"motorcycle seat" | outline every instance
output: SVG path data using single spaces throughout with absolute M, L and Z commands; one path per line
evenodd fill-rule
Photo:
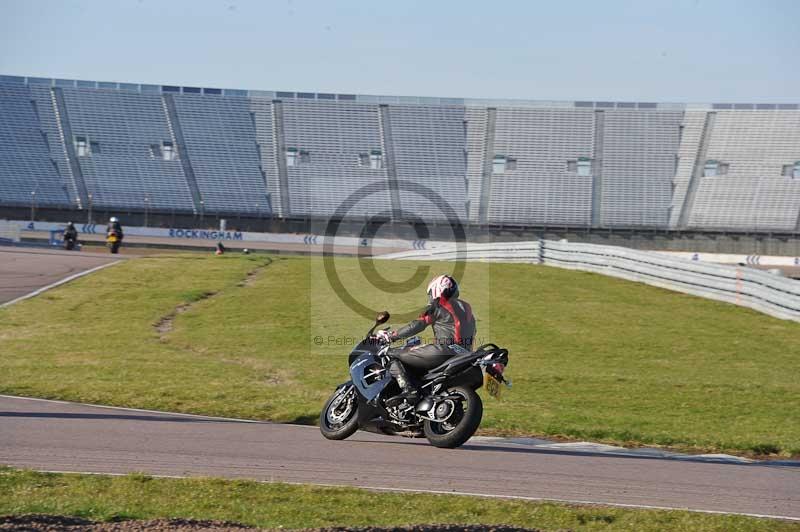
M 456 367 L 468 362 L 473 361 L 480 355 L 476 352 L 463 353 L 465 354 L 454 355 L 438 366 L 430 370 L 425 376 L 426 379 L 440 373 L 447 373 L 448 369 Z
M 452 358 L 452 353 L 445 351 L 437 351 L 427 347 L 420 349 L 402 349 L 392 350 L 391 355 L 403 363 L 407 370 L 416 375 L 421 375 L 435 367 L 439 366 Z

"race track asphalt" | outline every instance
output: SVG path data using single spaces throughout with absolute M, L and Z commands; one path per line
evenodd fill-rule
M 30 249 L 0 246 L 0 304 L 10 301 L 68 277 L 118 260 L 109 254 L 69 251 L 55 249 Z
M 736 513 L 800 519 L 800 467 L 757 464 L 742 465 L 606 455 L 595 453 L 536 450 L 509 443 L 472 441 L 457 450 L 436 449 L 423 440 L 384 437 L 360 432 L 344 442 L 325 441 L 315 427 L 262 423 L 169 414 L 0 396 L 0 464 L 40 470 L 123 474 L 133 472 L 177 476 L 207 476 L 388 489 L 497 496 Z

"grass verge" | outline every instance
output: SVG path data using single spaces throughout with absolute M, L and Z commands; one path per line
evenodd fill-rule
M 800 456 L 800 382 L 795 377 L 800 324 L 778 320 L 750 310 L 607 277 L 540 266 L 469 263 L 462 277 L 462 297 L 472 302 L 481 335 L 511 349 L 509 373 L 515 384 L 500 403 L 486 399 L 483 434 L 542 435 L 632 445 L 658 445 L 693 451 L 717 451 L 748 455 Z M 347 378 L 346 357 L 352 341 L 362 335 L 370 323 L 342 303 L 328 283 L 320 259 L 254 256 L 167 255 L 128 261 L 0 311 L 0 392 L 103 404 L 314 424 L 322 404 L 335 385 Z M 361 301 L 397 312 L 418 309 L 424 301 L 423 289 L 391 294 L 364 281 L 364 263 L 354 259 L 335 259 L 344 286 Z M 408 279 L 419 268 L 430 268 L 423 278 L 444 268 L 441 264 L 383 261 L 374 266 L 388 280 Z
M 224 520 L 262 527 L 300 528 L 305 527 L 429 524 L 505 524 L 549 530 L 575 529 L 659 531 L 664 530 L 723 531 L 779 531 L 800 530 L 800 523 L 727 515 L 702 514 L 683 511 L 644 510 L 438 495 L 381 493 L 352 488 L 334 488 L 214 479 L 170 479 L 136 475 L 119 477 L 98 475 L 52 474 L 0 468 L 0 515 L 30 513 L 73 516 L 102 521 L 126 519 L 182 518 Z

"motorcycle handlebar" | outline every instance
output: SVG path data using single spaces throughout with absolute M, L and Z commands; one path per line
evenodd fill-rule
M 392 342 L 388 342 L 381 339 L 378 336 L 371 334 L 367 336 L 367 338 L 370 342 L 382 345 L 387 345 L 391 343 Z

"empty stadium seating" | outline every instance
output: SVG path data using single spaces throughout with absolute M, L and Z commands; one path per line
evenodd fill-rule
M 373 216 L 383 213 L 388 217 L 391 213 L 387 170 L 382 160 L 385 150 L 381 132 L 380 113 L 377 105 L 334 101 L 288 100 L 283 104 L 283 126 L 286 150 L 297 150 L 294 165 L 287 167 L 291 213 L 309 216 L 332 216 L 341 205 L 349 216 Z M 376 186 L 376 192 L 357 194 L 359 190 L 372 184 Z M 369 159 L 374 154 L 382 159 Z
M 87 142 L 84 155 L 75 153 L 94 206 L 109 208 L 140 208 L 146 201 L 152 209 L 187 211 L 193 211 L 192 198 L 179 159 L 164 160 L 161 149 L 165 142 L 175 144 L 160 95 L 141 94 L 137 92 L 75 88 L 64 88 L 63 93 L 74 143 Z
M 676 171 L 676 155 L 679 143 L 683 111 L 661 110 L 610 109 L 603 111 L 603 143 L 601 177 L 602 183 L 600 214 L 600 226 L 623 226 L 663 227 L 668 225 L 671 199 L 672 180 Z
M 466 219 L 466 154 L 465 107 L 449 106 L 396 105 L 387 107 L 391 126 L 391 135 L 397 178 L 401 185 L 400 196 L 401 210 L 423 220 L 456 218 L 462 220 Z
M 515 168 L 492 170 L 488 217 L 489 222 L 517 225 L 569 225 L 588 226 L 591 221 L 592 193 L 593 180 L 591 176 L 579 176 L 568 168 L 568 162 L 593 156 L 594 118 L 592 110 L 561 108 L 507 108 L 498 108 L 494 140 L 494 154 L 509 157 L 515 160 Z
M 623 228 L 645 228 L 792 232 L 800 230 L 800 109 L 797 104 L 722 104 L 684 105 L 623 102 L 564 102 L 485 100 L 259 91 L 0 76 L 0 204 L 14 206 L 36 204 L 69 208 L 144 209 L 201 214 L 325 218 L 341 213 L 356 219 L 374 216 L 441 222 L 453 217 L 474 224 Z
M 255 126 L 248 99 L 234 97 L 224 98 L 194 94 L 175 95 L 176 108 L 190 164 L 195 176 L 203 207 L 206 212 L 232 212 L 269 213 L 269 202 L 265 179 L 261 169 L 261 162 L 255 140 Z
M 50 157 L 49 143 L 55 141 L 52 137 L 53 133 L 40 128 L 34 99 L 29 88 L 24 85 L 12 85 L 0 83 L 0 198 L 4 203 L 22 205 L 36 204 L 41 205 L 69 206 L 71 196 L 69 192 L 66 179 L 59 173 Z
M 800 179 L 782 175 L 784 166 L 800 160 L 800 110 L 717 110 L 705 159 L 727 164 L 727 171 L 720 176 L 701 176 L 688 227 L 751 230 L 772 230 L 793 231 L 797 226 L 800 207 Z

